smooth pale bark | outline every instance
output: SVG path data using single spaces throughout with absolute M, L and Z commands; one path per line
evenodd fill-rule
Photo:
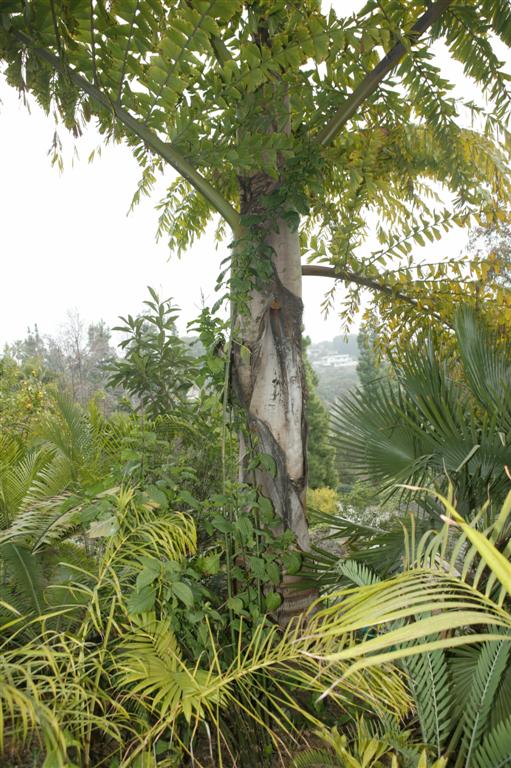
M 272 455 L 276 466 L 275 474 L 258 469 L 255 480 L 262 493 L 271 500 L 276 513 L 282 520 L 283 528 L 289 528 L 294 532 L 298 546 L 305 551 L 309 548 L 309 534 L 305 514 L 307 478 L 305 399 L 306 395 L 302 348 L 302 332 L 301 263 L 298 231 L 291 230 L 283 219 L 264 220 L 264 210 L 257 204 L 261 194 L 275 185 L 275 181 L 262 177 L 251 179 L 245 186 L 242 213 L 256 213 L 262 218 L 261 229 L 265 242 L 272 250 L 273 277 L 260 289 L 254 289 L 249 297 L 248 312 L 239 314 L 236 319 L 233 352 L 233 386 L 238 399 L 246 414 L 256 451 Z M 278 618 L 281 622 L 307 608 L 314 596 L 313 592 L 291 590 L 292 577 L 285 576 L 281 588 L 285 599 Z M 246 464 L 242 455 L 242 467 Z

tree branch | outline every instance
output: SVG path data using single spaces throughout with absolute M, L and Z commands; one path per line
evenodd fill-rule
M 342 280 L 346 282 L 351 282 L 375 292 L 383 293 L 392 298 L 401 300 L 418 309 L 418 304 L 417 300 L 403 292 L 377 280 L 343 268 L 318 265 L 302 265 L 302 276 L 314 276 L 327 277 L 337 280 Z M 446 323 L 437 312 L 431 312 L 431 316 L 440 321 Z
M 359 85 L 337 110 L 321 131 L 316 135 L 315 140 L 323 146 L 330 143 L 340 132 L 349 119 L 354 115 L 361 104 L 376 91 L 384 77 L 395 68 L 408 50 L 403 43 L 399 41 L 372 71 L 367 74 Z M 420 17 L 407 34 L 408 39 L 413 43 L 436 22 L 448 7 L 452 4 L 453 0 L 438 0 L 432 3 L 426 12 Z
M 104 93 L 95 85 L 64 63 L 60 57 L 45 49 L 37 46 L 28 36 L 21 32 L 12 32 L 14 37 L 57 71 L 69 77 L 70 81 L 108 111 L 114 114 L 117 119 L 136 136 L 142 140 L 146 146 L 170 165 L 199 192 L 226 221 L 236 234 L 240 229 L 240 218 L 238 213 L 224 197 L 170 144 L 163 141 L 150 129 L 142 124 L 125 109 L 117 103 L 112 102 L 108 95 Z

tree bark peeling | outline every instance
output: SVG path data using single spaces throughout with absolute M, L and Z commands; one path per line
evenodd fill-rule
M 263 289 L 253 289 L 249 299 L 248 313 L 237 316 L 235 336 L 240 343 L 233 344 L 233 386 L 239 401 L 246 413 L 249 428 L 254 435 L 258 451 L 272 455 L 277 469 L 274 474 L 260 470 L 256 471 L 256 481 L 261 490 L 272 502 L 276 513 L 282 520 L 283 526 L 293 531 L 301 549 L 309 549 L 309 536 L 305 513 L 307 474 L 306 450 L 307 432 L 305 416 L 305 379 L 302 355 L 302 334 L 301 265 L 298 232 L 291 230 L 282 219 L 268 223 L 266 242 L 272 249 L 273 277 Z

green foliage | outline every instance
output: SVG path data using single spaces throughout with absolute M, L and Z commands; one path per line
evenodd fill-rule
M 389 367 L 382 359 L 382 351 L 377 349 L 377 334 L 370 322 L 366 320 L 361 327 L 357 338 L 359 349 L 359 354 L 357 368 L 357 372 L 362 388 L 369 392 L 375 384 L 389 376 Z
M 457 299 L 467 295 L 471 285 L 458 259 L 438 265 L 415 264 L 410 258 L 411 244 L 439 240 L 443 231 L 474 220 L 497 222 L 509 200 L 507 128 L 511 100 L 508 81 L 492 39 L 509 46 L 509 12 L 505 2 L 478 0 L 474 3 L 368 2 L 355 14 L 323 12 L 315 0 L 248 4 L 240 0 L 178 1 L 170 8 L 161 0 L 92 7 L 87 0 L 78 0 L 71 6 L 59 0 L 28 3 L 26 12 L 9 2 L 4 10 L 0 46 L 8 82 L 19 90 L 30 91 L 47 111 L 56 110 L 66 128 L 78 135 L 89 120 L 95 120 L 105 137 L 128 142 L 140 164 L 142 177 L 135 199 L 150 192 L 168 163 L 179 172 L 160 205 L 160 234 L 167 233 L 172 249 L 186 249 L 205 229 L 216 211 L 240 237 L 240 199 L 244 181 L 258 174 L 278 182 L 264 204 L 273 220 L 276 209 L 293 227 L 303 219 L 302 238 L 307 260 L 338 268 L 350 285 L 342 314 L 348 323 L 359 305 L 361 289 L 368 286 L 378 291 L 385 322 L 398 315 L 416 328 L 422 322 L 420 310 L 432 310 L 431 283 L 443 274 Z M 432 56 L 431 44 L 442 41 L 452 60 L 458 62 L 486 100 L 484 109 L 477 98 L 466 101 L 451 94 L 453 84 Z M 264 274 L 267 253 L 248 242 L 249 268 L 257 275 Z M 368 258 L 361 258 L 358 249 L 375 219 L 379 246 Z M 435 294 L 436 313 L 452 316 L 452 297 L 445 291 Z M 234 270 L 232 292 L 247 293 L 246 275 Z M 449 194 L 447 208 L 438 194 L 438 181 Z
M 406 667 L 411 679 L 423 741 L 433 746 L 436 754 L 440 756 L 444 753 L 447 739 L 452 729 L 452 694 L 445 652 L 439 650 L 411 657 L 407 662 Z
M 33 424 L 45 410 L 49 409 L 51 402 L 51 390 L 39 363 L 33 360 L 20 366 L 9 354 L 4 354 L 0 359 L 0 428 L 2 437 L 25 438 L 31 430 Z
M 324 748 L 308 750 L 296 757 L 293 762 L 293 768 L 359 768 L 382 768 L 389 765 L 393 768 L 404 766 L 408 768 L 445 768 L 447 763 L 446 759 L 429 760 L 427 751 L 409 741 L 410 733 L 405 732 L 399 733 L 394 728 L 382 733 L 363 718 L 358 720 L 354 729 L 350 728 L 348 734 L 341 734 L 336 727 L 329 730 L 324 729 L 317 734 L 320 740 L 326 744 Z
M 329 487 L 319 487 L 308 491 L 307 502 L 310 509 L 323 514 L 333 515 L 337 512 L 338 506 L 338 496 L 335 490 Z
M 86 325 L 77 312 L 68 312 L 61 331 L 57 337 L 39 335 L 37 324 L 33 332 L 29 327 L 26 338 L 14 342 L 6 347 L 6 356 L 12 357 L 20 366 L 22 370 L 38 371 L 43 381 L 58 382 L 59 388 L 66 391 L 69 396 L 85 407 L 94 396 L 101 404 L 102 410 L 109 413 L 114 409 L 115 393 L 106 391 L 106 367 L 116 355 L 110 343 L 110 331 L 102 321 Z
M 479 669 L 463 702 L 475 702 L 462 714 L 468 733 L 475 733 L 474 713 L 489 723 L 493 715 L 487 706 L 492 690 L 503 690 L 494 732 L 482 740 L 478 719 L 474 760 L 501 753 L 505 737 L 500 726 L 507 716 L 503 664 L 490 663 L 502 652 L 502 629 L 511 627 L 490 570 L 484 574 L 474 559 L 480 549 L 491 568 L 496 551 L 492 545 L 505 525 L 505 510 L 486 538 L 475 529 L 463 529 L 447 563 L 439 558 L 449 527 L 416 546 L 409 542 L 410 569 L 384 582 L 358 564 L 346 564 L 338 571 L 353 584 L 321 600 L 309 613 L 306 634 L 298 621 L 282 633 L 264 614 L 277 608 L 281 564 L 290 572 L 294 569 L 278 530 L 271 506 L 254 488 L 234 486 L 227 492 L 201 501 L 185 490 L 191 479 L 178 465 L 172 482 L 161 479 L 138 490 L 126 488 L 70 495 L 68 509 L 58 497 L 41 508 L 43 520 L 26 510 L 13 516 L 6 540 L 30 554 L 46 552 L 68 536 L 84 535 L 96 556 L 87 566 L 69 563 L 59 577 L 38 587 L 42 618 L 32 615 L 27 634 L 27 616 L 3 603 L 1 665 L 4 717 L 0 735 L 19 745 L 40 733 L 48 756 L 62 767 L 71 759 L 99 766 L 103 759 L 125 761 L 149 755 L 156 744 L 175 745 L 168 753 L 169 765 L 182 763 L 191 750 L 199 750 L 202 725 L 214 735 L 214 756 L 226 764 L 257 758 L 252 738 L 285 755 L 287 738 L 296 738 L 303 723 L 323 733 L 329 747 L 325 761 L 338 753 L 354 765 L 378 765 L 377 760 L 394 759 L 397 765 L 430 765 L 412 738 L 400 732 L 398 721 L 409 705 L 400 673 L 387 660 L 406 658 L 426 697 L 433 687 L 436 695 L 418 715 L 441 726 L 446 715 L 442 688 L 445 670 L 441 656 L 450 645 L 467 641 L 466 624 L 477 624 L 481 660 L 468 666 Z M 321 711 L 303 692 L 322 695 L 327 690 L 334 711 L 349 712 L 352 724 L 361 706 L 381 719 L 382 726 L 362 728 L 355 738 L 326 733 Z M 460 551 L 467 553 L 463 579 L 452 575 Z M 431 657 L 436 661 L 419 674 L 413 664 Z M 266 604 L 257 606 L 258 581 L 266 588 Z M 54 518 L 49 527 L 43 515 L 53 505 Z M 229 593 L 229 575 L 238 582 L 237 591 Z M 497 602 L 477 591 L 482 584 Z M 85 454 L 74 450 L 78 469 Z M 225 533 L 230 536 L 235 548 L 226 548 Z M 25 712 L 25 716 L 11 720 L 11 712 Z M 69 412 L 61 423 L 74 424 Z M 415 658 L 416 645 L 426 653 Z M 54 437 L 53 446 L 68 444 Z M 264 764 L 264 749 L 257 759 Z
M 317 393 L 318 378 L 313 369 L 307 357 L 305 363 L 305 368 L 307 388 L 306 411 L 308 430 L 308 437 L 307 441 L 308 449 L 307 457 L 308 461 L 308 481 L 309 487 L 314 489 L 326 486 L 337 488 L 337 475 L 335 467 L 335 454 L 328 442 L 329 418 L 328 412 Z
M 43 735 L 48 763 L 96 765 L 149 763 L 180 764 L 195 757 L 199 731 L 205 733 L 214 763 L 237 763 L 285 751 L 284 736 L 298 738 L 303 725 L 321 728 L 319 694 L 353 718 L 361 707 L 398 720 L 409 710 L 402 674 L 393 664 L 425 651 L 431 666 L 416 673 L 436 698 L 436 707 L 419 705 L 425 731 L 440 743 L 447 731 L 442 719 L 448 711 L 443 657 L 430 655 L 469 641 L 480 644 L 460 733 L 464 753 L 478 766 L 504 753 L 506 712 L 483 741 L 481 721 L 489 716 L 488 698 L 504 678 L 503 632 L 511 628 L 507 604 L 511 581 L 508 562 L 494 544 L 506 548 L 506 514 L 482 513 L 468 526 L 445 500 L 451 524 L 422 538 L 412 522 L 407 530 L 405 569 L 384 581 L 371 571 L 369 556 L 380 557 L 371 527 L 340 521 L 367 544 L 366 564 L 344 565 L 335 575 L 349 582 L 324 596 L 302 623 L 291 624 L 282 634 L 265 613 L 277 607 L 280 571 L 297 572 L 302 564 L 288 531 L 282 532 L 269 499 L 233 479 L 229 464 L 234 441 L 227 438 L 229 342 L 197 364 L 174 334 L 174 309 L 153 294 L 145 316 L 124 321 L 126 355 L 114 374 L 145 413 L 143 425 L 134 419 L 107 421 L 65 405 L 41 420 L 37 445 L 24 446 L 20 457 L 9 447 L 2 541 L 21 566 L 40 557 L 45 583 L 30 579 L 36 609 L 46 600 L 41 619 L 6 605 L 1 654 L 0 735 L 22 745 L 35 733 Z M 127 141 L 141 166 L 142 178 L 136 197 L 148 192 L 169 163 L 181 176 L 171 184 L 161 206 L 160 230 L 177 250 L 189 247 L 217 211 L 231 228 L 237 244 L 228 296 L 241 303 L 270 277 L 272 253 L 263 240 L 279 217 L 300 234 L 306 260 L 329 266 L 350 284 L 341 316 L 349 323 L 366 287 L 380 292 L 379 316 L 391 335 L 421 331 L 425 311 L 451 322 L 455 302 L 481 299 L 480 280 L 491 265 L 477 264 L 477 284 L 458 261 L 429 265 L 412 261 L 410 249 L 474 219 L 490 225 L 501 218 L 511 196 L 507 121 L 511 94 L 491 37 L 511 45 L 511 15 L 505 2 L 368 2 L 352 17 L 322 12 L 316 0 L 267 1 L 199 0 L 101 3 L 31 0 L 2 7 L 0 50 L 8 83 L 35 98 L 77 135 L 92 118 L 106 139 Z M 445 470 L 455 478 L 460 509 L 474 513 L 491 485 L 494 503 L 506 494 L 502 467 L 508 460 L 508 363 L 506 354 L 475 340 L 468 319 L 460 321 L 464 379 L 460 380 L 432 354 L 410 359 L 395 391 L 378 390 L 369 404 L 357 395 L 343 432 L 363 414 L 366 426 L 352 430 L 350 450 L 359 467 L 371 459 L 371 480 L 443 481 Z M 455 101 L 429 50 L 432 43 L 442 43 L 489 100 L 489 108 Z M 331 732 L 344 763 L 368 765 L 382 758 L 389 742 L 369 735 L 355 745 Z M 63 575 L 48 555 L 66 539 L 94 555 L 92 569 L 68 561 Z M 403 550 L 397 526 L 380 532 L 397 570 Z M 241 217 L 241 201 L 254 180 L 262 180 L 263 194 L 249 201 L 254 215 Z M 275 470 L 273 456 L 248 456 L 248 472 Z M 369 256 L 358 251 L 374 221 L 379 245 Z M 207 474 L 197 458 L 202 443 L 220 460 Z M 210 342 L 219 328 L 206 312 L 199 320 Z M 196 409 L 187 398 L 193 380 L 202 390 Z M 508 301 L 500 284 L 483 295 Z M 450 201 L 447 209 L 437 195 L 439 182 Z M 466 107 L 476 127 L 463 127 Z
M 124 324 L 113 329 L 126 335 L 120 343 L 120 347 L 124 352 L 124 357 L 116 360 L 111 365 L 110 386 L 121 386 L 135 401 L 135 409 L 142 409 L 152 419 L 172 413 L 176 406 L 185 400 L 191 387 L 195 363 L 186 344 L 177 336 L 175 324 L 179 311 L 167 300 L 161 301 L 153 289 L 149 288 L 151 299 L 144 302 L 148 309 L 144 314 L 134 317 L 121 318 Z
M 367 475 L 382 488 L 396 493 L 396 483 L 423 485 L 427 480 L 445 488 L 450 479 L 454 483 L 459 507 L 465 515 L 472 516 L 489 495 L 497 503 L 502 500 L 506 485 L 503 467 L 511 461 L 509 449 L 511 394 L 509 390 L 510 359 L 507 350 L 498 348 L 481 320 L 469 311 L 459 312 L 456 323 L 456 339 L 458 358 L 443 359 L 441 350 L 431 340 L 427 349 L 411 347 L 393 365 L 397 386 L 384 382 L 373 385 L 370 392 L 360 390 L 344 398 L 335 406 L 333 416 L 334 444 L 350 450 L 354 469 L 360 474 Z
M 8 716 L 0 721 L 11 738 L 22 738 L 21 727 L 30 732 L 45 728 L 44 711 L 61 739 L 55 748 L 57 765 L 65 765 L 64 733 L 69 750 L 75 750 L 79 759 L 95 766 L 105 756 L 122 760 L 149 753 L 158 741 L 174 740 L 181 754 L 188 753 L 200 723 L 219 733 L 218 750 L 225 743 L 224 761 L 234 758 L 240 747 L 229 734 L 237 712 L 248 715 L 261 733 L 268 731 L 276 749 L 284 748 L 281 731 L 295 733 L 294 716 L 300 716 L 317 728 L 320 724 L 311 706 L 292 695 L 295 686 L 320 693 L 324 684 L 342 671 L 336 664 L 319 679 L 315 655 L 331 645 L 318 626 L 311 636 L 304 637 L 298 625 L 289 627 L 282 637 L 278 628 L 260 619 L 251 630 L 248 622 L 239 622 L 235 646 L 226 645 L 222 630 L 226 624 L 214 603 L 219 599 L 205 586 L 204 576 L 209 572 L 214 579 L 219 564 L 195 561 L 196 529 L 189 515 L 165 509 L 165 497 L 154 491 L 143 493 L 122 488 L 116 496 L 111 494 L 110 525 L 99 529 L 93 520 L 89 525 L 89 536 L 102 542 L 94 570 L 85 573 L 76 567 L 74 581 L 63 590 L 58 610 L 74 611 L 75 620 L 68 630 L 53 626 L 49 615 L 32 624 L 38 633 L 33 641 L 4 647 L 1 658 L 15 686 L 24 686 L 21 670 L 31 665 L 30 718 L 11 727 Z M 384 675 L 376 670 L 355 677 L 358 701 L 400 712 L 406 695 L 398 675 L 389 667 Z M 341 686 L 332 699 L 340 705 L 354 694 L 351 688 Z
M 479 746 L 474 758 L 474 765 L 478 768 L 503 768 L 511 763 L 511 738 L 510 734 L 511 718 L 507 721 L 503 722 L 487 735 Z

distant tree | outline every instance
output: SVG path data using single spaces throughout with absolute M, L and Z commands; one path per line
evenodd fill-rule
M 470 238 L 468 249 L 471 254 L 488 261 L 488 268 L 483 277 L 487 281 L 495 282 L 511 289 L 511 223 L 501 223 L 497 226 L 479 227 L 473 231 Z M 492 266 L 491 262 L 492 256 L 494 261 Z
M 41 371 L 41 375 L 51 380 L 55 380 L 58 385 L 68 391 L 73 399 L 83 405 L 87 404 L 91 398 L 97 395 L 103 399 L 103 410 L 111 411 L 114 406 L 116 397 L 115 393 L 107 391 L 107 365 L 116 357 L 116 353 L 110 342 L 111 333 L 103 321 L 87 326 L 77 311 L 69 312 L 58 336 L 40 335 L 37 324 L 33 330 L 28 329 L 26 338 L 7 345 L 6 352 L 22 366 L 32 367 Z
M 35 358 L 28 359 L 23 363 L 18 362 L 7 350 L 0 358 L 0 439 L 18 438 L 23 439 L 30 431 L 34 423 L 42 413 L 50 409 L 51 395 L 47 375 Z
M 308 467 L 308 484 L 311 489 L 327 486 L 336 489 L 338 481 L 335 451 L 328 439 L 330 417 L 327 409 L 317 393 L 318 378 L 307 357 L 305 357 L 305 368 L 307 388 L 306 411 L 308 426 L 308 449 L 307 453 Z
M 390 369 L 388 364 L 383 357 L 384 353 L 382 347 L 377 344 L 377 331 L 370 319 L 366 319 L 361 326 L 357 339 L 359 351 L 357 370 L 361 386 L 368 391 L 383 378 L 389 375 Z
M 16 341 L 11 345 L 6 345 L 10 355 L 15 358 L 18 362 L 23 364 L 28 361 L 36 359 L 43 360 L 45 353 L 45 343 L 39 332 L 38 326 L 36 323 L 33 329 L 27 327 L 27 334 L 24 339 Z

